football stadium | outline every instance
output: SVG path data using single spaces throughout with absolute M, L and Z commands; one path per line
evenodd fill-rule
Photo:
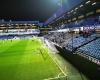
M 22 16 L 23 19 L 17 20 L 17 16 L 15 15 L 16 19 L 11 18 L 3 16 L 0 15 L 2 18 L 0 21 L 0 80 L 100 80 L 100 1 L 98 0 L 51 0 L 53 5 L 57 4 L 58 7 L 56 9 L 46 20 L 42 21 L 40 20 L 42 19 L 31 20 L 28 16 L 28 20 L 24 20 Z M 50 10 L 46 11 L 45 11 L 48 15 L 50 12 Z M 38 3 L 39 0 L 37 0 L 34 4 L 34 5 Z M 37 7 L 32 9 L 41 9 Z M 40 11 L 40 15 L 44 15 L 41 13 Z M 34 12 L 33 16 L 36 13 Z M 39 16 L 38 14 L 35 15 Z M 50 3 L 49 1 L 48 4 Z

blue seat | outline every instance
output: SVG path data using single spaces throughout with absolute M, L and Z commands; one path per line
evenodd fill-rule
M 98 39 L 94 41 L 80 48 L 80 49 L 88 52 L 87 54 L 96 58 L 100 60 L 100 39 Z

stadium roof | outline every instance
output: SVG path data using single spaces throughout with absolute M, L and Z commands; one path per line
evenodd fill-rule
M 100 5 L 99 5 L 100 3 L 99 3 L 100 1 L 99 0 L 91 0 L 91 1 L 90 0 L 82 0 L 80 1 L 80 0 L 77 0 L 77 1 L 79 1 L 78 3 L 74 4 L 74 1 L 76 1 L 76 0 L 71 0 L 72 2 L 68 5 L 72 7 L 68 8 L 65 6 L 59 9 L 55 14 L 48 19 L 45 23 L 46 26 L 47 24 L 51 24 L 58 21 L 59 22 L 59 20 L 61 20 L 61 19 L 64 20 L 65 19 L 66 20 L 67 19 L 68 20 L 68 19 L 72 19 L 74 18 L 81 15 L 86 15 L 88 13 L 94 10 L 95 11 L 96 9 L 100 8 Z M 93 5 L 95 2 L 98 2 L 98 4 L 96 6 L 93 6 Z M 88 1 L 89 1 L 89 3 L 91 3 L 91 4 L 87 4 Z M 72 6 L 72 5 L 74 5 Z M 92 6 L 91 6 L 92 5 Z
M 64 13 L 71 10 L 71 9 L 77 5 L 78 5 L 82 2 L 86 0 L 65 0 L 67 1 L 63 0 L 61 1 L 65 1 L 61 4 L 63 4 L 57 11 L 57 12 L 53 14 L 54 15 L 50 17 L 45 23 L 46 24 L 50 23 L 52 21 L 56 18 L 57 18 Z
M 5 21 L 1 20 L 0 23 L 1 24 L 39 24 L 39 21 Z

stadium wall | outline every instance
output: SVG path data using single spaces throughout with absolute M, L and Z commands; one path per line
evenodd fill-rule
M 72 62 L 72 65 L 76 67 L 79 71 L 86 75 L 90 80 L 100 80 L 100 65 L 98 65 L 92 62 L 87 59 L 76 54 L 74 54 L 71 52 L 61 48 L 62 47 L 60 47 L 56 45 L 55 46 L 58 50 L 60 55 L 70 62 L 71 64 Z M 84 80 L 84 79 L 83 78 L 83 80 Z

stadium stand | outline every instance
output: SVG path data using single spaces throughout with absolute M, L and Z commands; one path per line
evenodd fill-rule
M 11 36 L 0 36 L 0 39 L 4 40 L 5 39 L 13 39 L 15 37 Z
M 90 43 L 80 48 L 79 49 L 83 51 L 84 51 L 88 52 L 86 54 L 91 56 L 95 58 L 100 60 L 100 39 L 96 39 L 98 40 L 93 41 Z
M 87 58 L 93 62 L 98 63 L 96 64 L 100 64 L 100 51 L 99 46 L 100 48 L 99 42 L 100 44 L 100 39 L 97 38 L 100 38 L 99 27 L 100 23 L 99 25 L 100 22 L 97 20 L 99 20 L 99 16 L 96 16 L 96 19 L 95 19 L 92 17 L 87 18 L 83 20 L 78 21 L 67 24 L 64 24 L 60 26 L 58 30 L 61 29 L 68 29 L 68 31 L 66 32 L 57 32 L 57 31 L 56 29 L 55 32 L 49 33 L 50 34 L 45 36 L 45 37 L 54 42 L 55 42 L 66 49 L 70 51 L 76 50 L 76 52 L 74 52 L 78 54 L 79 52 L 79 56 L 81 53 L 82 55 L 83 56 Z M 76 27 L 77 28 L 75 29 L 79 29 L 79 32 L 77 33 L 73 32 L 75 33 L 70 33 L 70 28 L 67 27 L 71 27 L 73 28 L 73 30 L 76 28 L 74 28 L 72 27 Z M 80 29 L 82 27 L 83 27 L 82 34 L 80 33 Z

